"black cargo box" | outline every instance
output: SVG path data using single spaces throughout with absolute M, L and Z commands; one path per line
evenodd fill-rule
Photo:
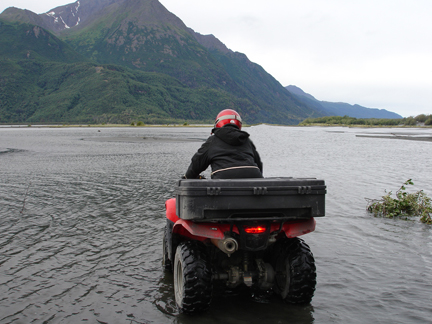
M 312 217 L 320 217 L 325 215 L 325 201 L 326 187 L 324 181 L 310 178 L 260 178 L 256 179 L 217 179 L 199 180 L 191 179 L 179 180 L 176 190 L 176 212 L 179 218 L 187 220 L 202 221 L 224 221 L 242 219 L 246 220 L 269 219 L 283 219 L 287 220 L 304 219 Z

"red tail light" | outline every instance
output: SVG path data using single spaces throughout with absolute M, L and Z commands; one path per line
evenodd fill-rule
M 261 234 L 265 232 L 266 232 L 267 228 L 264 226 L 245 226 L 244 229 L 247 234 Z

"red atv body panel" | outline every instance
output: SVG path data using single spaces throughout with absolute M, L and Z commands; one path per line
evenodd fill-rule
M 187 220 L 180 219 L 176 214 L 176 198 L 172 198 L 166 201 L 166 217 L 175 224 L 174 225 L 172 233 L 176 233 L 195 240 L 203 241 L 207 239 L 224 239 L 225 237 L 224 233 L 231 231 L 231 225 L 222 223 L 199 223 Z M 315 231 L 316 222 L 314 218 L 308 218 L 310 219 L 289 221 L 284 222 L 282 229 L 287 238 L 293 238 Z M 270 231 L 271 233 L 280 229 L 280 223 L 272 223 Z M 240 233 L 236 225 L 233 224 L 232 231 L 238 234 Z

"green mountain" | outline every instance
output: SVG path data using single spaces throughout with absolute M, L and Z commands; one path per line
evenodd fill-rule
M 221 90 L 209 88 L 192 88 L 185 85 L 178 80 L 165 74 L 135 70 L 117 65 L 100 65 L 90 62 L 52 34 L 34 25 L 4 22 L 0 20 L 0 123 L 47 122 L 58 122 L 69 123 L 73 122 L 90 123 L 102 122 L 127 123 L 140 120 L 146 123 L 161 123 L 185 120 L 211 121 L 221 107 L 234 106 L 247 110 L 253 110 L 251 103 Z
M 9 8 L 0 15 L 0 77 L 0 122 L 94 122 L 104 119 L 119 122 L 130 122 L 139 118 L 148 122 L 160 122 L 170 120 L 190 120 L 205 121 L 212 120 L 220 109 L 233 108 L 239 111 L 248 123 L 263 122 L 285 124 L 295 124 L 308 117 L 318 117 L 324 115 L 322 111 L 300 100 L 282 87 L 276 80 L 257 64 L 250 62 L 244 54 L 232 52 L 212 35 L 200 35 L 184 25 L 180 19 L 168 11 L 156 0 L 83 0 L 51 10 L 47 14 L 37 15 L 27 10 Z
M 192 89 L 183 85 L 174 78 L 161 74 L 137 71 L 114 65 L 96 65 L 92 63 L 77 63 L 69 64 L 54 62 L 21 61 L 17 63 L 10 60 L 0 60 L 0 68 L 2 75 L 0 82 L 0 122 L 29 123 L 48 123 L 52 122 L 71 123 L 129 123 L 133 121 L 142 121 L 146 123 L 168 123 L 178 121 L 195 120 L 211 122 L 206 107 L 213 105 L 219 107 L 234 103 L 248 108 L 248 103 L 213 89 Z

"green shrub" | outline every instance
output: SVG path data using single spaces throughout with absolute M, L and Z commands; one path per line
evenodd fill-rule
M 421 190 L 414 193 L 408 193 L 405 186 L 414 184 L 410 178 L 402 185 L 396 193 L 396 198 L 392 198 L 392 191 L 378 200 L 374 199 L 367 199 L 368 203 L 367 210 L 377 216 L 381 216 L 389 218 L 402 217 L 407 218 L 413 216 L 420 216 L 421 223 L 432 224 L 431 214 L 432 210 L 431 198 L 429 197 Z
M 426 121 L 428 117 L 424 114 L 421 114 L 417 116 L 414 118 L 417 122 L 424 122 Z
M 142 121 L 138 121 L 136 125 L 139 126 L 144 126 L 145 125 Z
M 409 117 L 405 119 L 404 125 L 409 126 L 413 126 L 417 125 L 417 123 L 414 117 Z

